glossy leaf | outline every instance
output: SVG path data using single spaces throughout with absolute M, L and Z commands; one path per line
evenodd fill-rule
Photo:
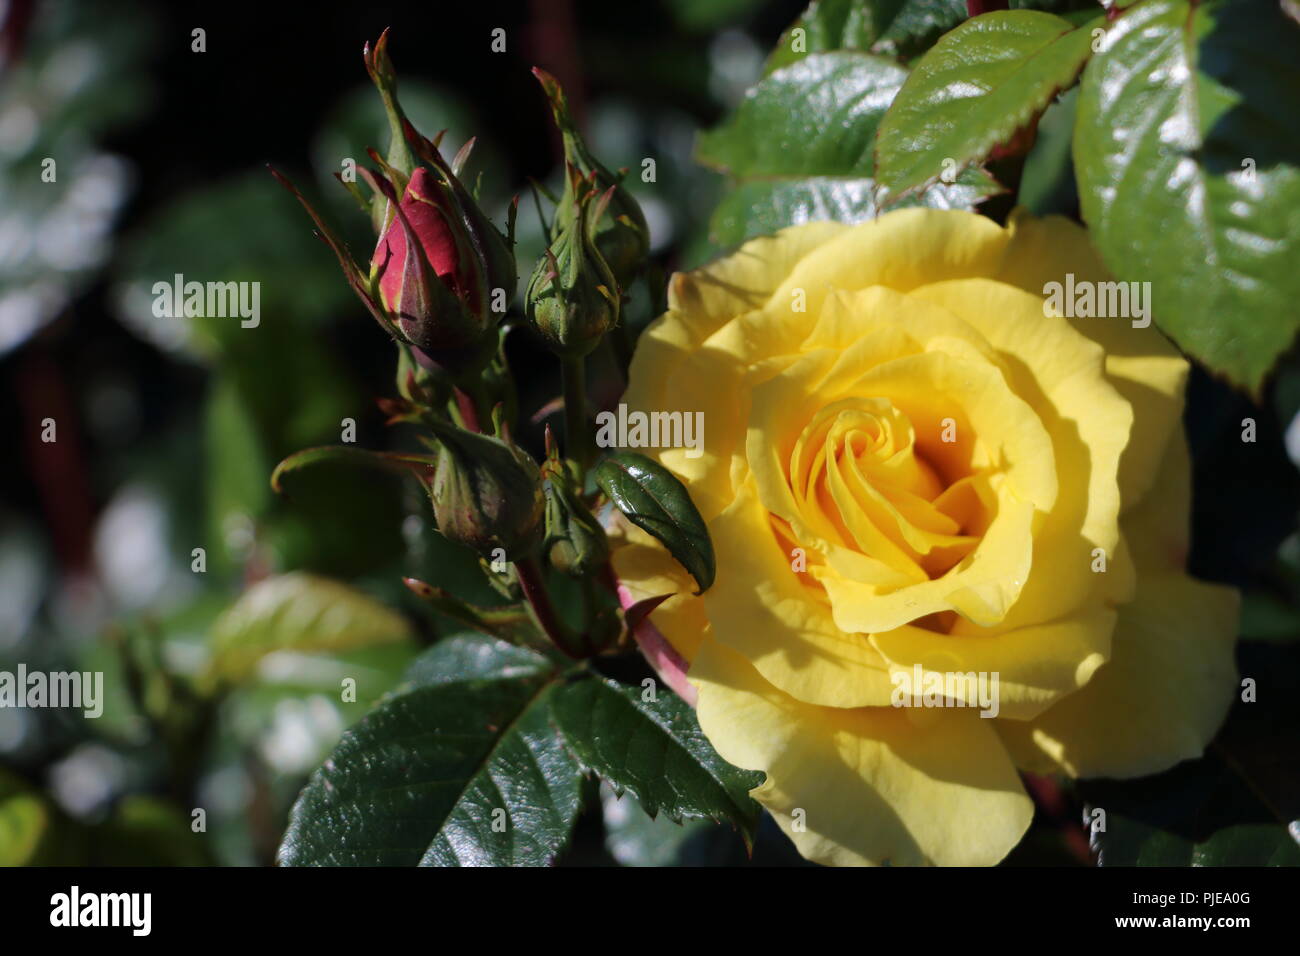
M 866 51 L 887 25 L 895 9 L 902 6 L 901 0 L 814 0 L 805 11 L 783 34 L 767 61 L 764 72 L 769 73 L 798 61 L 810 54 L 842 50 Z
M 880 125 L 876 148 L 877 180 L 892 196 L 900 198 L 982 159 L 1037 118 L 1059 91 L 1071 85 L 1091 53 L 1091 28 L 1076 28 L 1060 17 L 1032 10 L 995 11 L 975 17 L 943 37 L 916 65 Z
M 314 774 L 294 806 L 278 860 L 285 865 L 548 865 L 567 840 L 580 805 L 580 768 L 549 721 L 549 699 L 556 687 L 550 665 L 540 655 L 481 636 L 466 636 L 436 645 L 412 668 L 416 681 L 390 696 L 346 734 L 328 761 Z
M 906 70 L 891 60 L 857 51 L 811 54 L 765 78 L 749 92 L 735 114 L 720 127 L 700 137 L 697 152 L 701 161 L 728 172 L 737 184 L 716 209 L 710 226 L 714 241 L 727 246 L 798 223 L 829 219 L 848 223 L 861 222 L 877 215 L 873 147 L 878 125 L 906 77 Z M 1002 188 L 982 170 L 968 170 L 954 184 L 939 184 L 911 199 L 912 203 L 944 208 L 968 208 Z
M 891 60 L 856 52 L 834 52 L 812 55 L 763 79 L 749 91 L 733 116 L 719 128 L 701 135 L 696 152 L 701 160 L 742 179 L 752 175 L 777 176 L 871 175 L 872 147 L 878 124 L 906 76 L 906 71 Z
M 448 636 L 412 661 L 405 674 L 404 683 L 425 686 L 477 679 L 529 679 L 549 676 L 555 665 L 542 653 L 478 633 L 467 632 Z
M 1073 153 L 1083 213 L 1105 262 L 1120 280 L 1149 282 L 1155 322 L 1188 352 L 1239 385 L 1257 389 L 1300 325 L 1300 140 L 1295 119 L 1300 113 L 1300 31 L 1271 0 L 1242 0 L 1191 5 L 1185 0 L 1148 0 L 1125 11 L 1108 32 L 1104 47 L 1084 72 Z
M 299 572 L 270 577 L 252 586 L 214 624 L 210 634 L 211 658 L 207 669 L 206 680 L 238 681 L 247 678 L 264 656 L 277 651 L 332 653 L 408 641 L 413 633 L 406 619 L 360 591 L 331 580 Z
M 663 466 L 645 456 L 629 452 L 617 452 L 600 462 L 594 472 L 595 481 L 620 511 L 635 525 L 650 534 L 666 546 L 672 555 L 695 579 L 701 592 L 712 585 L 716 571 L 715 557 L 707 527 L 684 485 Z
M 694 817 L 732 822 L 750 843 L 761 809 L 747 793 L 763 781 L 762 773 L 735 768 L 719 757 L 700 729 L 692 708 L 664 687 L 654 688 L 653 699 L 646 699 L 651 689 L 590 675 L 565 684 L 556 691 L 551 703 L 554 719 L 581 762 L 620 792 L 630 791 L 653 818 L 663 813 L 671 820 Z
M 749 238 L 773 233 L 788 226 L 822 220 L 855 223 L 874 218 L 878 213 L 875 181 L 869 177 L 825 177 L 757 179 L 743 183 L 724 197 L 717 207 L 711 222 L 711 234 L 715 241 L 724 246 L 738 245 Z M 919 205 L 943 209 L 969 209 L 984 199 L 1003 191 L 1002 187 L 982 169 L 971 168 L 963 171 L 953 184 L 935 183 L 921 193 L 900 201 L 899 206 Z
M 872 49 L 879 53 L 909 59 L 929 48 L 940 36 L 967 19 L 968 13 L 966 0 L 879 0 L 878 5 L 891 13 L 888 24 L 884 26 Z
M 967 19 L 965 0 L 814 0 L 803 14 L 784 33 L 769 58 L 766 69 L 770 72 L 797 61 L 805 55 L 836 50 L 860 50 L 907 58 L 927 48 L 940 35 Z

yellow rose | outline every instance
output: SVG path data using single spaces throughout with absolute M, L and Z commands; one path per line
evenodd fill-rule
M 627 527 L 613 562 L 632 600 L 673 592 L 651 620 L 686 664 L 703 730 L 723 758 L 767 775 L 755 794 L 808 859 L 835 864 L 993 865 L 1018 843 L 1033 812 L 1016 770 L 1124 777 L 1152 773 L 1199 754 L 1222 721 L 1233 693 L 1237 592 L 1191 579 L 1184 571 L 1189 515 L 1189 461 L 1180 421 L 1187 364 L 1156 330 L 1119 318 L 1063 319 L 1045 308 L 1045 283 L 1108 280 L 1083 230 L 1064 219 L 1015 216 L 1008 228 L 965 212 L 909 209 L 854 227 L 820 222 L 791 228 L 671 282 L 669 310 L 641 336 L 625 400 L 630 410 L 704 412 L 704 447 L 643 449 L 684 480 L 709 527 L 717 555 L 717 583 L 699 598 L 688 576 L 651 537 Z M 895 706 L 915 703 L 942 680 L 942 707 Z

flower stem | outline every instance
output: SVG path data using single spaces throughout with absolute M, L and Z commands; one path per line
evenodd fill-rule
M 535 622 L 550 641 L 565 654 L 575 660 L 584 660 L 588 655 L 581 646 L 583 642 L 559 619 L 544 583 L 541 569 L 536 558 L 529 557 L 516 562 L 515 566 L 523 594 L 530 608 Z
M 586 403 L 585 358 L 562 358 L 562 368 L 564 399 L 566 452 L 579 466 L 580 472 L 584 475 L 591 462 L 591 445 L 586 422 Z

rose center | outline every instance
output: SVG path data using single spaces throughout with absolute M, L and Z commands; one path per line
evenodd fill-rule
M 806 424 L 792 450 L 786 475 L 805 526 L 832 545 L 853 549 L 917 581 L 941 576 L 971 552 L 991 519 L 994 499 L 987 489 L 987 479 L 977 474 L 962 476 L 950 484 L 930 462 L 908 416 L 885 397 L 848 397 L 823 408 Z

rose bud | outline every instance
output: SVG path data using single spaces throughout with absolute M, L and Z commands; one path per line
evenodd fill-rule
M 449 166 L 437 148 L 441 133 L 434 141 L 423 137 L 407 120 L 396 95 L 396 73 L 387 52 L 388 31 L 386 29 L 373 48 L 367 44 L 364 53 L 367 71 L 382 97 L 390 126 L 390 146 L 385 167 L 399 174 L 395 181 L 410 178 L 416 170 L 416 157 L 428 164 L 451 193 L 453 199 L 448 206 L 462 226 L 471 246 L 484 262 L 488 290 L 504 289 L 508 298 L 514 294 L 517 278 L 511 239 L 499 232 L 482 212 L 474 198 L 459 180 L 458 175 L 471 154 L 474 138 L 467 142 Z M 383 233 L 391 223 L 391 206 L 383 196 L 377 196 L 374 205 L 374 221 L 376 233 Z
M 590 191 L 581 195 L 572 214 L 535 268 L 525 295 L 528 320 L 556 354 L 569 358 L 580 358 L 592 351 L 606 332 L 617 324 L 619 313 L 619 296 L 615 277 L 593 242 L 589 223 L 600 220 L 610 196 L 609 191 L 593 202 Z M 576 170 L 569 170 L 576 179 Z
M 403 132 L 416 155 L 434 170 L 437 180 L 449 192 L 448 209 L 454 212 L 460 229 L 483 266 L 486 287 L 490 296 L 495 296 L 496 290 L 504 290 L 504 296 L 498 307 L 501 315 L 515 293 L 518 280 L 517 268 L 513 251 L 514 222 L 517 211 L 517 198 L 509 205 L 507 230 L 504 234 L 496 228 L 482 211 L 477 201 L 458 178 L 468 159 L 476 140 L 469 140 L 449 165 L 443 158 L 436 143 L 421 135 L 409 122 L 403 121 Z
M 493 323 L 489 312 L 482 263 L 477 259 L 466 236 L 456 233 L 448 193 L 422 166 L 413 172 L 395 215 L 380 238 L 372 258 L 371 268 L 382 304 L 409 342 L 426 351 L 437 352 L 477 345 Z
M 595 220 L 594 242 L 614 275 L 619 290 L 626 290 L 644 267 L 649 251 L 649 231 L 640 206 L 622 184 L 622 176 L 614 174 L 598 161 L 585 144 L 569 114 L 566 99 L 557 80 L 543 69 L 534 68 L 533 73 L 541 84 L 551 106 L 556 124 L 562 135 L 566 164 L 577 169 L 583 177 L 594 182 L 596 192 L 613 191 L 607 210 Z M 571 183 L 566 183 L 566 192 L 561 201 L 556 226 L 557 232 L 563 228 L 565 218 L 571 214 L 574 198 Z
M 447 539 L 468 546 L 485 559 L 518 560 L 534 552 L 542 537 L 544 504 L 539 469 L 530 456 L 513 444 L 439 421 L 430 423 L 440 444 L 430 496 L 438 529 Z
M 604 565 L 610 555 L 608 541 L 604 530 L 589 510 L 575 494 L 562 467 L 553 467 L 549 461 L 543 468 L 545 502 L 545 535 L 543 541 L 543 551 L 552 567 L 569 577 L 584 578 L 593 574 Z
M 410 345 L 413 362 L 444 383 L 477 374 L 496 351 L 495 329 L 505 312 L 518 282 L 512 247 L 516 203 L 510 207 L 507 235 L 494 227 L 456 175 L 470 154 L 472 139 L 449 165 L 439 153 L 437 143 L 420 135 L 406 119 L 396 96 L 396 74 L 387 52 L 387 30 L 372 47 L 368 43 L 364 52 L 366 69 L 382 97 L 392 137 L 387 160 L 373 150 L 367 151 L 380 170 L 357 169 L 374 192 L 372 216 L 379 238 L 367 273 L 358 266 L 342 241 L 289 180 L 272 169 L 278 180 L 295 195 L 315 222 L 320 236 L 336 254 L 352 288 L 382 327 L 401 344 Z M 364 204 L 365 200 L 355 185 L 344 182 Z

